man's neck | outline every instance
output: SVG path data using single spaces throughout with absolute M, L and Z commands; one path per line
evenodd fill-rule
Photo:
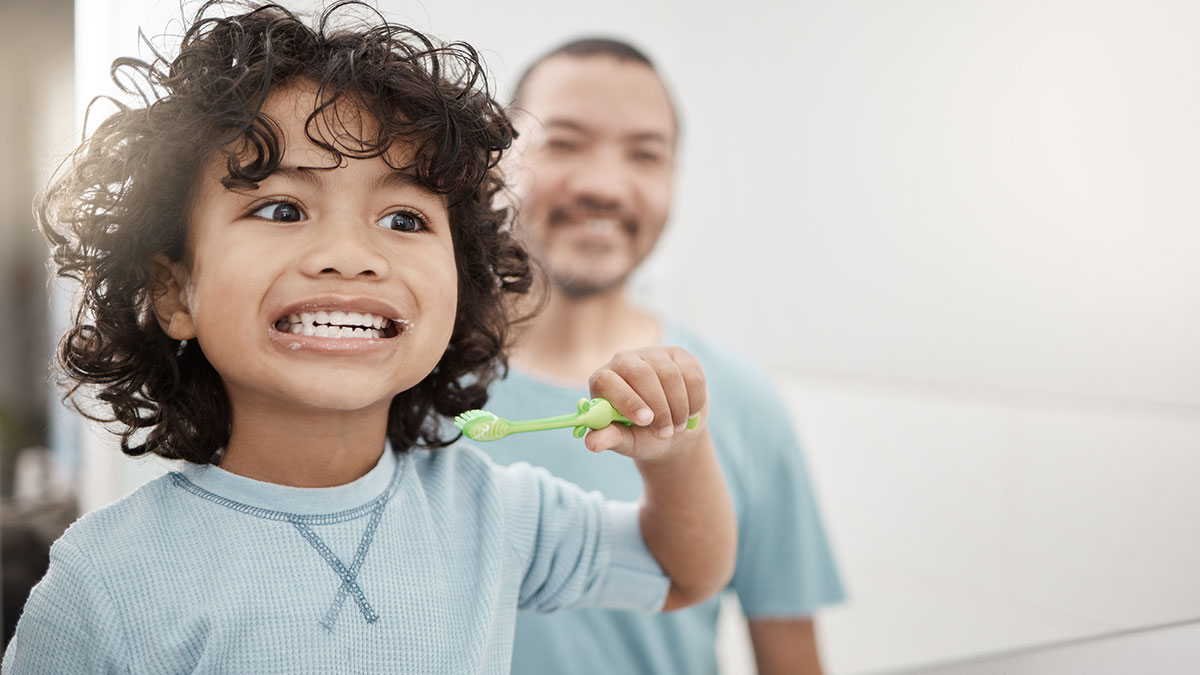
M 656 345 L 662 340 L 662 326 L 657 318 L 629 301 L 623 287 L 611 291 L 582 298 L 571 298 L 556 290 L 552 291 L 549 302 L 537 317 L 521 328 L 509 360 L 514 368 L 536 376 L 562 383 L 577 385 L 586 382 L 589 376 L 619 351 Z

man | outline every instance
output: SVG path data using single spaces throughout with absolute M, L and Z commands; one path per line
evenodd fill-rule
M 809 483 L 800 449 L 778 395 L 766 377 L 746 360 L 703 339 L 675 322 L 633 305 L 626 293 L 629 276 L 652 250 L 665 227 L 671 204 L 679 119 L 665 87 L 648 58 L 630 45 L 604 38 L 570 42 L 536 61 L 520 79 L 512 109 L 521 136 L 508 173 L 518 200 L 518 230 L 549 275 L 550 291 L 545 309 L 518 334 L 509 377 L 493 386 L 488 409 L 511 420 L 570 413 L 577 399 L 587 395 L 589 375 L 615 352 L 658 344 L 679 344 L 698 357 L 705 369 L 711 401 L 709 425 L 738 514 L 739 552 L 732 587 L 746 612 L 760 674 L 821 672 L 811 615 L 820 606 L 840 601 L 843 595 Z M 714 646 L 719 600 L 666 616 L 590 610 L 548 616 L 524 615 L 518 620 L 513 673 L 696 674 L 717 672 Z M 562 447 L 574 440 L 563 431 L 519 435 L 487 446 L 500 463 L 524 460 L 613 498 L 636 500 L 642 490 L 635 466 L 620 456 L 583 457 Z M 659 433 L 675 433 L 668 423 Z

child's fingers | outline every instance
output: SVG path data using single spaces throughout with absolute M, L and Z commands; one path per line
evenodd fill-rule
M 667 416 L 656 416 L 654 424 L 660 437 L 667 437 L 675 431 L 682 431 L 692 408 L 689 399 L 689 390 L 683 374 L 678 364 L 665 349 L 643 352 L 642 357 L 654 370 L 658 380 L 657 384 L 661 389 L 666 400 Z
M 707 389 L 703 370 L 697 359 L 684 349 L 676 347 L 657 347 L 619 353 L 607 364 L 595 372 L 588 383 L 592 396 L 606 398 L 617 411 L 629 418 L 637 426 L 611 425 L 603 429 L 591 431 L 585 438 L 586 447 L 596 452 L 608 449 L 644 460 L 670 448 L 675 433 L 684 431 L 691 416 L 703 412 L 707 405 Z
M 604 397 L 620 412 L 639 426 L 646 426 L 653 423 L 658 427 L 668 423 L 671 417 L 665 393 L 653 366 L 634 353 L 624 352 L 615 356 L 609 363 L 594 374 L 589 383 L 592 396 Z
M 695 414 L 702 410 L 707 402 L 707 385 L 703 369 L 698 359 L 687 350 L 677 347 L 670 347 L 666 349 L 678 368 L 687 391 L 687 397 L 690 414 Z

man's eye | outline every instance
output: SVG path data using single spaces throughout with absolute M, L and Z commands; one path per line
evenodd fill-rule
M 657 152 L 649 151 L 635 151 L 631 153 L 633 161 L 644 164 L 658 164 L 662 162 L 663 156 Z
M 579 149 L 579 143 L 568 139 L 549 139 L 546 143 L 547 148 L 554 151 L 565 152 L 570 152 Z
M 265 205 L 253 212 L 252 216 L 272 221 L 281 222 L 298 222 L 306 219 L 305 215 L 296 204 L 288 202 L 275 202 Z
M 417 232 L 426 229 L 423 219 L 417 214 L 407 211 L 396 211 L 386 215 L 376 223 L 382 227 L 396 231 L 407 232 Z

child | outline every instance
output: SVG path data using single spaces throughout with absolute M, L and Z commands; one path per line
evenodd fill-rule
M 438 46 L 419 33 L 390 24 L 337 28 L 344 6 L 326 12 L 315 31 L 282 8 L 270 6 L 222 19 L 206 3 L 172 63 L 119 61 L 120 69 L 146 79 L 139 90 L 158 93 L 143 109 L 122 108 L 98 126 L 48 191 L 39 215 L 61 274 L 82 283 L 82 303 L 58 354 L 75 390 L 90 385 L 121 428 L 122 451 L 180 459 L 178 469 L 75 523 L 53 547 L 50 570 L 32 593 L 3 663 L 5 673 L 346 673 L 507 673 L 515 612 L 585 606 L 668 610 L 703 600 L 724 585 L 731 573 L 736 525 L 705 424 L 706 390 L 697 361 L 681 349 L 657 348 L 619 354 L 593 376 L 591 389 L 637 423 L 591 432 L 584 441 L 591 451 L 612 450 L 633 457 L 646 483 L 641 505 L 611 503 L 523 464 L 501 469 L 471 447 L 449 444 L 442 418 L 485 403 L 486 389 L 502 362 L 510 299 L 530 287 L 531 268 L 492 198 L 504 185 L 492 169 L 514 133 L 491 97 L 475 54 L 467 45 Z M 698 412 L 701 424 L 690 432 L 683 423 Z

